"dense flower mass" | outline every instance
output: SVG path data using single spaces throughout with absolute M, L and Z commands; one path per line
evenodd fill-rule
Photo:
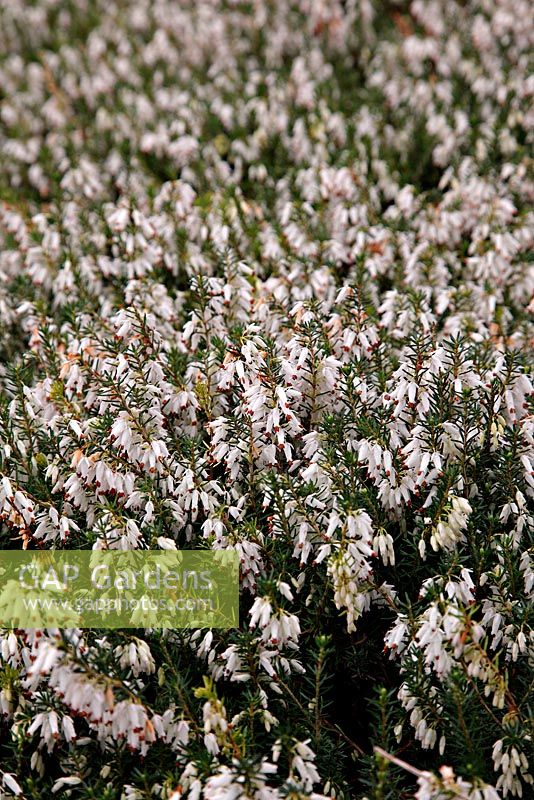
M 0 5 L 0 539 L 2 549 L 236 549 L 241 562 L 240 628 L 223 630 L 0 630 L 0 798 L 64 796 L 113 800 L 328 800 L 491 799 L 534 796 L 534 391 L 531 379 L 534 299 L 531 58 L 534 36 L 528 0 L 70 0 L 5 0 Z

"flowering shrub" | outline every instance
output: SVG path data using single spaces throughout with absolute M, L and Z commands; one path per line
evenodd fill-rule
M 531 161 L 533 80 L 528 70 L 533 37 L 528 0 L 345 0 L 131 0 L 5 0 L 0 7 L 0 535 L 2 548 L 236 548 L 241 560 L 241 625 L 235 630 L 4 630 L 0 632 L 0 797 L 198 800 L 329 798 L 490 800 L 533 796 L 534 574 L 534 391 L 529 377 L 534 283 Z

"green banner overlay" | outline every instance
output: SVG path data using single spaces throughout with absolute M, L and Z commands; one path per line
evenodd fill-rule
M 75 627 L 108 629 L 149 627 L 160 628 L 230 628 L 238 626 L 239 588 L 239 557 L 235 550 L 207 551 L 20 551 L 0 551 L 0 627 L 15 628 Z

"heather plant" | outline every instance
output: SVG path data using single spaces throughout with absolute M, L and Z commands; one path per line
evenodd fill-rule
M 235 549 L 240 557 L 240 626 L 230 630 L 0 629 L 0 797 L 116 800 L 321 800 L 492 799 L 534 796 L 534 446 L 532 356 L 534 306 L 531 55 L 534 38 L 527 0 L 383 0 L 131 0 L 5 0 L 0 5 L 0 545 L 1 549 Z

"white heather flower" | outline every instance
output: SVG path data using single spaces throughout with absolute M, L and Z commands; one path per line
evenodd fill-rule
M 149 674 L 155 672 L 155 663 L 148 644 L 144 641 L 139 639 L 135 639 L 128 644 L 118 646 L 115 650 L 115 656 L 118 657 L 120 666 L 124 669 L 131 668 L 135 677 L 142 673 Z
M 22 795 L 22 790 L 18 782 L 15 778 L 13 774 L 5 772 L 2 775 L 2 783 L 3 787 L 7 789 L 11 793 L 16 796 Z

